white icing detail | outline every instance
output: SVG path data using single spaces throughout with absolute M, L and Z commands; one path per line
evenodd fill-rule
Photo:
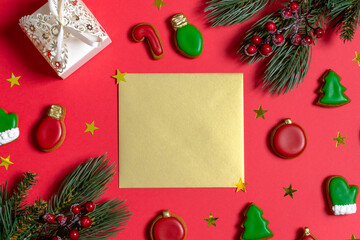
M 19 136 L 20 135 L 19 128 L 12 128 L 12 129 L 4 131 L 5 132 L 0 132 L 0 146 L 11 142 L 17 139 Z
M 357 208 L 356 205 L 357 204 L 349 204 L 347 205 L 336 205 L 332 206 L 332 209 L 335 215 L 341 215 L 352 214 L 356 213 Z

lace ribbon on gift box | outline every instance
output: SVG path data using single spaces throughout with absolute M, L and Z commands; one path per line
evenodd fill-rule
M 19 25 L 33 43 L 49 63 L 58 73 L 62 73 L 66 67 L 68 56 L 68 51 L 67 46 L 64 42 L 65 39 L 74 37 L 93 47 L 100 47 L 103 40 L 107 35 L 105 31 L 81 0 L 49 0 L 48 3 L 50 10 L 50 14 L 45 14 L 39 13 L 22 17 L 19 22 Z

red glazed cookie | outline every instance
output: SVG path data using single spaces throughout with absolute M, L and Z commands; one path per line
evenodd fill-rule
M 65 108 L 59 105 L 52 105 L 49 109 L 46 118 L 42 119 L 37 130 L 36 134 L 36 138 L 39 146 L 42 151 L 49 152 L 54 150 L 58 148 L 63 142 L 65 138 L 66 132 L 64 121 L 65 113 Z
M 152 58 L 157 60 L 163 57 L 164 53 L 164 51 L 162 43 L 158 32 L 156 28 L 152 25 L 148 23 L 142 23 L 137 25 L 133 28 L 132 35 L 133 40 L 137 42 L 142 42 L 146 39 Z
M 275 154 L 283 158 L 288 158 L 288 159 L 297 157 L 301 155 L 304 151 L 307 145 L 307 139 L 306 134 L 304 130 L 301 126 L 297 124 L 292 122 L 291 119 L 286 119 L 284 122 L 275 127 L 276 128 L 272 131 L 271 138 L 271 146 Z
M 184 240 L 186 239 L 187 231 L 186 225 L 184 221 L 178 216 L 169 212 L 170 211 L 166 210 L 162 212 L 162 215 L 155 218 L 152 223 L 150 231 L 151 240 Z

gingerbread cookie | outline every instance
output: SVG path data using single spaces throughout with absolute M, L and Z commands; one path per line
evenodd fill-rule
M 142 23 L 135 26 L 132 31 L 132 37 L 134 41 L 139 42 L 147 41 L 148 45 L 152 58 L 157 60 L 163 57 L 164 53 L 163 45 L 162 44 L 161 39 L 157 30 L 154 26 L 148 23 Z
M 275 127 L 272 132 L 270 141 L 272 149 L 277 156 L 284 158 L 294 158 L 299 156 L 303 153 L 306 148 L 307 144 L 307 138 L 306 134 L 304 130 L 301 126 L 296 123 L 292 123 L 291 119 L 286 119 L 284 122 Z
M 175 33 L 174 39 L 177 50 L 183 55 L 190 58 L 195 58 L 199 57 L 203 49 L 203 38 L 201 33 L 198 28 L 191 24 L 189 22 L 187 18 L 183 13 L 175 14 L 171 19 L 171 23 Z
M 311 234 L 309 228 L 307 227 L 305 227 L 303 236 L 299 239 L 302 240 L 318 240 L 315 236 Z
M 242 240 L 264 240 L 269 239 L 273 237 L 273 233 L 271 231 L 267 226 L 270 223 L 262 217 L 263 213 L 263 211 L 253 203 L 252 202 L 246 210 L 244 215 L 246 218 L 242 225 L 243 231 L 240 238 Z
M 320 79 L 321 85 L 320 89 L 316 92 L 320 95 L 319 96 L 316 102 L 317 105 L 325 107 L 337 107 L 350 103 L 351 101 L 343 92 L 347 89 L 342 85 L 340 83 L 341 79 L 339 75 L 337 74 L 332 70 L 327 70 Z
M 328 204 L 332 213 L 335 215 L 341 215 L 352 214 L 356 213 L 357 208 L 356 204 L 356 200 L 358 192 L 358 186 L 352 185 L 349 186 L 346 180 L 341 176 L 330 176 L 326 181 L 326 191 Z
M 18 118 L 17 114 L 13 113 L 8 114 L 6 111 L 0 108 L 0 146 L 7 144 L 15 140 L 19 137 L 20 134 L 18 126 Z
M 59 105 L 52 105 L 49 109 L 46 118 L 42 119 L 37 130 L 36 134 L 36 138 L 39 146 L 42 151 L 49 152 L 54 150 L 58 148 L 63 142 L 66 134 L 66 130 L 64 122 L 65 114 L 65 108 Z
M 155 218 L 151 224 L 150 233 L 151 240 L 184 240 L 186 239 L 187 231 L 186 225 L 182 218 L 176 215 L 171 213 L 167 210 L 164 210 L 161 215 Z

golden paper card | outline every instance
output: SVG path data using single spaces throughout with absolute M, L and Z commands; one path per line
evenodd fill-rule
M 244 181 L 244 133 L 243 110 L 243 76 L 239 73 L 171 73 L 167 74 L 126 74 L 126 82 L 119 83 L 119 188 L 152 188 L 235 187 L 234 183 L 238 182 L 241 177 Z

